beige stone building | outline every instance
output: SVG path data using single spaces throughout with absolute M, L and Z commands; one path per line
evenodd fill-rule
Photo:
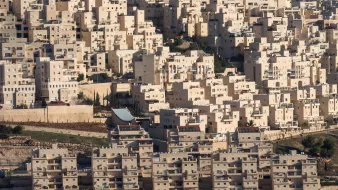
M 298 154 L 295 150 L 289 152 L 292 154 L 286 155 L 279 155 L 271 158 L 272 163 L 271 164 L 271 169 L 272 185 L 273 189 L 281 189 L 300 188 L 311 189 L 315 190 L 320 188 L 319 180 L 317 177 L 317 163 L 315 158 L 308 158 L 308 156 L 303 154 Z
M 260 101 L 254 100 L 255 101 L 245 100 L 234 100 L 232 101 L 225 101 L 225 104 L 230 104 L 233 110 L 235 111 L 239 111 L 239 125 L 244 126 L 248 124 L 252 121 L 255 127 L 256 126 L 262 128 L 269 129 L 268 122 L 269 111 L 269 107 L 261 105 Z
M 135 84 L 133 87 L 132 91 L 134 103 L 141 112 L 146 113 L 151 113 L 158 112 L 162 109 L 169 109 L 169 103 L 166 103 L 165 92 L 162 86 L 158 85 L 153 85 L 147 84 L 149 85 L 143 85 Z
M 199 110 L 200 110 L 200 114 L 206 114 L 207 116 L 207 123 L 206 132 L 219 134 L 221 133 L 226 134 L 229 132 L 235 132 L 236 128 L 238 127 L 238 123 L 240 118 L 239 113 L 239 111 L 234 111 L 229 104 L 227 105 L 219 104 L 221 105 L 202 105 L 198 106 Z
M 205 100 L 205 89 L 200 86 L 200 82 L 186 81 L 188 82 L 173 83 L 172 85 L 172 89 L 169 93 L 168 91 L 166 98 L 171 107 L 181 107 L 192 108 L 195 106 L 201 105 L 205 105 L 209 104 L 209 100 Z
M 207 78 L 212 78 L 214 75 L 214 60 L 213 56 L 206 54 L 202 51 L 189 51 L 184 55 L 177 53 L 171 53 L 168 48 L 158 48 L 157 54 L 143 55 L 141 61 L 135 62 L 135 66 L 134 70 L 135 78 L 138 82 L 153 84 L 157 84 L 165 86 L 167 90 L 172 88 L 171 84 L 177 82 L 182 82 L 188 80 L 195 80 Z
M 207 121 L 207 116 L 202 114 L 199 114 L 199 110 L 197 109 L 179 108 L 175 108 L 177 109 L 164 109 L 160 110 L 160 118 L 159 125 L 155 125 L 152 127 L 154 128 L 149 130 L 149 132 L 152 137 L 156 137 L 160 139 L 165 139 L 166 137 L 165 131 L 168 129 L 172 129 L 176 128 L 180 126 L 199 126 L 199 130 L 203 132 L 205 132 Z
M 138 173 L 137 160 L 137 155 L 133 154 L 129 154 L 128 148 L 120 147 L 113 147 L 111 148 L 101 148 L 93 149 L 92 156 L 92 171 L 93 189 L 103 189 L 101 188 L 117 189 L 121 188 L 126 189 L 139 189 Z
M 0 64 L 0 103 L 14 108 L 20 106 L 25 105 L 29 108 L 34 107 L 35 97 L 35 81 L 33 76 L 29 76 L 27 72 L 24 71 L 24 64 L 16 63 L 12 63 L 11 61 L 7 61 L 3 60 Z
M 152 163 L 153 168 L 152 173 L 152 177 L 153 189 L 157 189 L 162 190 L 174 188 L 191 189 L 195 190 L 199 189 L 199 181 L 198 166 L 197 159 L 191 156 L 186 153 L 179 153 L 171 154 L 164 153 L 158 154 L 153 156 Z
M 53 61 L 48 58 L 42 58 L 42 57 L 37 60 L 36 67 L 35 75 L 36 83 L 36 92 L 38 97 L 45 98 L 49 101 L 59 101 L 70 102 L 77 98 L 78 91 L 78 87 L 77 76 L 73 74 L 71 69 L 66 68 L 63 61 Z
M 79 189 L 78 182 L 78 177 L 77 160 L 76 155 L 70 152 L 66 149 L 59 149 L 55 143 L 51 149 L 35 149 L 32 151 L 31 174 L 32 172 L 32 189 Z

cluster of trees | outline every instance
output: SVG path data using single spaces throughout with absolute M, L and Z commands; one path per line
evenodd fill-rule
M 8 138 L 8 135 L 13 134 L 20 134 L 22 133 L 24 128 L 23 127 L 19 125 L 14 127 L 14 128 L 10 126 L 2 125 L 0 125 L 0 139 L 7 138 Z
M 334 154 L 335 150 L 335 146 L 336 142 L 335 139 L 329 137 L 324 139 L 324 140 L 321 138 L 317 138 L 311 135 L 310 136 L 306 136 L 302 141 L 305 151 L 307 151 L 313 155 L 318 156 L 320 156 L 326 158 L 331 158 Z
M 80 92 L 78 95 L 78 100 L 81 100 L 83 104 L 89 105 L 100 106 L 101 106 L 102 101 L 101 101 L 102 99 L 104 104 L 106 100 L 106 105 L 109 106 L 109 100 L 110 94 L 109 96 L 108 91 L 106 97 L 103 97 L 101 100 L 101 97 L 98 92 L 94 92 L 94 100 L 90 99 L 89 98 L 85 96 L 83 92 Z
M 83 92 L 79 92 L 81 93 L 77 94 L 78 98 L 78 100 L 80 100 L 82 104 L 89 105 L 93 105 L 93 100 L 86 97 Z

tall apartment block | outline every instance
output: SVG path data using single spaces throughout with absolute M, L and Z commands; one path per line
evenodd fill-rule
M 139 189 L 138 174 L 137 159 L 138 161 L 137 155 L 128 153 L 128 148 L 120 147 L 113 147 L 109 148 L 99 148 L 93 149 L 92 156 L 92 172 L 93 188 L 94 190 L 109 189 L 120 189 L 137 190 Z
M 70 102 L 77 98 L 78 90 L 78 83 L 75 76 L 73 76 L 67 72 L 67 68 L 64 67 L 64 61 L 53 61 L 48 58 L 44 57 L 43 59 L 42 57 L 37 60 L 36 67 L 35 75 L 36 83 L 36 93 L 38 97 L 43 98 L 50 101 L 57 101 Z
M 17 63 L 12 63 L 12 62 L 4 60 L 0 62 L 0 104 L 4 104 L 6 106 L 10 108 L 15 108 L 24 105 L 30 108 L 34 107 L 35 97 L 35 82 L 34 78 L 27 76 L 27 72 L 24 72 L 24 68 L 23 64 Z
M 31 170 L 33 183 L 32 184 L 32 189 L 55 189 L 53 190 L 62 189 L 69 189 L 74 190 L 79 189 L 78 183 L 78 179 L 77 160 L 76 155 L 70 152 L 66 149 L 58 149 L 57 144 L 53 144 L 52 149 L 35 149 L 32 151 L 32 155 Z
M 294 189 L 300 188 L 312 190 L 316 190 L 320 188 L 319 180 L 317 177 L 317 162 L 315 158 L 308 158 L 308 156 L 303 154 L 299 154 L 294 150 L 287 155 L 278 155 L 271 158 L 272 163 L 271 164 L 271 169 L 272 185 L 273 189 L 278 190 Z

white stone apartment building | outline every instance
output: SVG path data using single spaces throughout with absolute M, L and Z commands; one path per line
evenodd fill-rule
M 35 75 L 36 85 L 36 91 L 37 97 L 44 98 L 50 101 L 57 101 L 70 102 L 77 98 L 78 91 L 78 87 L 77 76 L 69 73 L 72 69 L 66 69 L 63 61 L 53 61 L 45 57 L 41 57 L 37 59 Z
M 131 190 L 135 190 L 139 189 L 138 173 L 137 160 L 137 155 L 128 153 L 128 148 L 120 147 L 113 147 L 109 148 L 94 148 L 92 154 L 92 171 L 93 189 L 98 190 L 104 188 L 117 189 L 121 188 Z
M 154 85 L 148 84 L 149 85 L 141 84 L 135 84 L 133 87 L 132 91 L 134 103 L 141 112 L 146 113 L 151 113 L 158 112 L 158 114 L 161 109 L 169 109 L 169 103 L 166 102 L 165 93 L 165 92 L 162 86 L 158 85 Z
M 241 126 L 245 126 L 252 121 L 254 125 L 261 128 L 267 129 L 271 128 L 268 125 L 269 108 L 268 106 L 264 106 L 260 104 L 260 101 L 254 100 L 235 100 L 231 101 L 225 101 L 225 104 L 227 104 L 231 105 L 232 110 L 237 111 L 239 111 L 239 117 L 240 115 L 239 121 L 239 125 Z
M 35 99 L 35 81 L 33 77 L 26 75 L 28 74 L 24 71 L 23 64 L 18 63 L 13 63 L 10 61 L 6 61 L 4 60 L 0 62 L 0 104 L 3 104 L 7 107 L 12 108 L 19 106 L 25 105 L 29 108 L 34 107 Z
M 79 189 L 78 182 L 78 177 L 77 160 L 76 155 L 70 152 L 66 149 L 61 149 L 57 148 L 57 144 L 54 144 L 51 149 L 34 149 L 32 152 L 31 173 L 32 175 L 32 189 Z
M 202 105 L 198 106 L 199 111 L 200 109 L 200 114 L 206 114 L 207 116 L 207 125 L 206 132 L 211 133 L 223 134 L 227 134 L 229 132 L 235 132 L 236 128 L 238 127 L 238 123 L 240 118 L 239 113 L 239 111 L 233 111 L 230 105 L 225 105 L 221 104 L 215 105 L 209 104 L 211 105 Z

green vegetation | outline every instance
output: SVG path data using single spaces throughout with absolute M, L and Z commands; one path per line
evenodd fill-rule
M 94 102 L 92 102 L 94 101 L 85 96 L 83 92 L 79 92 L 81 93 L 77 94 L 78 98 L 78 101 L 79 99 L 81 103 L 79 104 L 89 105 L 93 105 Z
M 108 144 L 107 140 L 105 139 L 98 138 L 92 137 L 85 137 L 73 135 L 48 132 L 36 131 L 23 131 L 22 136 L 29 136 L 33 139 L 42 142 L 52 142 L 67 143 L 82 144 L 86 143 L 88 144 L 92 144 L 92 146 L 107 146 Z
M 255 125 L 254 121 L 252 120 L 251 120 L 244 125 L 247 127 L 254 127 Z
M 84 74 L 79 74 L 77 78 L 78 83 L 79 82 L 84 80 Z
M 22 134 L 24 128 L 22 126 L 19 125 L 15 126 L 12 130 L 12 134 Z
M 83 92 L 79 92 L 79 94 L 77 94 L 79 100 L 80 99 L 84 99 L 84 93 Z
M 180 38 L 175 38 L 174 40 L 174 44 L 175 46 L 179 46 L 183 44 L 183 40 Z
M 281 154 L 285 154 L 289 153 L 289 150 L 297 150 L 300 154 L 300 152 L 304 152 L 312 156 L 318 156 L 324 159 L 318 163 L 318 174 L 321 176 L 331 176 L 338 175 L 338 154 L 334 151 L 338 149 L 338 143 L 336 143 L 338 139 L 338 131 L 332 131 L 329 133 L 324 133 L 289 139 L 285 139 L 278 141 L 274 144 L 274 152 Z
M 217 73 L 223 73 L 226 67 L 227 68 L 232 67 L 228 60 L 226 60 L 220 56 L 218 56 L 216 51 L 215 48 L 208 46 L 207 42 L 203 42 L 199 40 L 196 39 L 198 38 L 194 38 L 194 43 L 193 43 L 190 45 L 189 50 L 202 50 L 206 53 L 213 55 L 214 55 L 214 72 Z
M 100 96 L 97 92 L 96 94 L 94 104 L 94 106 L 100 106 L 101 105 L 100 102 Z
M 42 108 L 46 108 L 47 107 L 47 103 L 44 97 L 42 100 L 41 106 Z
M 21 134 L 23 131 L 23 127 L 19 125 L 15 126 L 14 128 L 10 126 L 2 125 L 0 125 L 0 131 L 1 137 L 8 137 L 8 135 L 13 134 Z
M 321 137 L 316 137 L 311 135 L 306 137 L 302 140 L 303 147 L 304 145 L 304 150 L 315 156 L 320 156 L 326 158 L 331 158 L 334 154 L 334 149 L 336 142 L 332 137 L 326 137 L 324 141 L 323 140 Z
M 109 78 L 107 74 L 108 73 L 101 73 L 99 74 L 94 74 L 90 76 L 90 80 L 93 80 L 94 83 L 102 83 L 109 82 Z
M 21 105 L 17 105 L 16 108 L 17 109 L 28 109 L 28 106 L 25 104 L 19 104 Z

